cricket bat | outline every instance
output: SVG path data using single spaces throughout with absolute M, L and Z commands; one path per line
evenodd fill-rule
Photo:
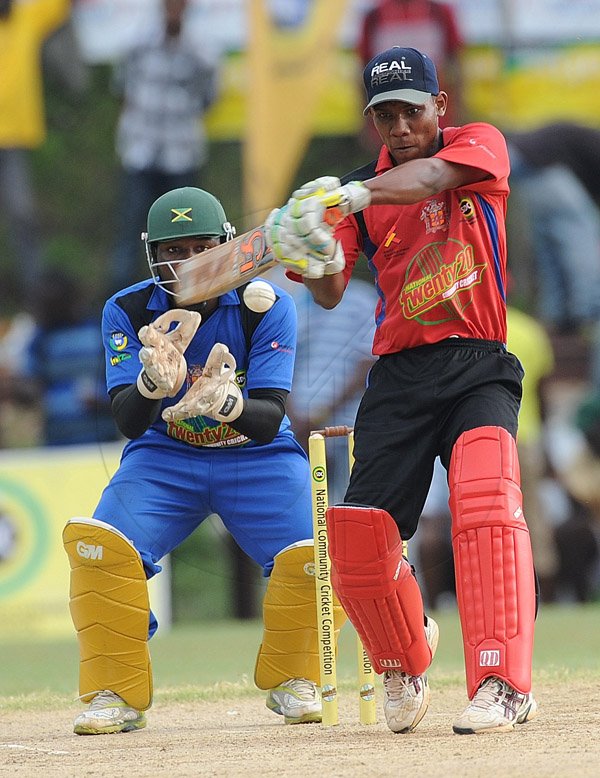
M 264 227 L 259 226 L 227 242 L 192 257 L 176 268 L 180 281 L 175 287 L 178 302 L 184 305 L 191 305 L 214 298 L 238 287 L 275 265 L 276 260 L 266 243 Z

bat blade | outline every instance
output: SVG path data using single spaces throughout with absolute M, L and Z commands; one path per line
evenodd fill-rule
M 240 286 L 276 264 L 276 260 L 266 244 L 264 229 L 261 225 L 225 243 L 194 256 L 179 266 L 177 272 L 180 280 L 175 289 L 178 302 L 184 305 L 190 305 L 206 301 L 232 290 Z

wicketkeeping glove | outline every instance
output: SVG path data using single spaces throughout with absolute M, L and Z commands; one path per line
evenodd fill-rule
M 162 417 L 167 422 L 190 418 L 198 415 L 207 416 L 218 421 L 231 422 L 238 418 L 242 411 L 244 406 L 242 394 L 235 381 L 236 360 L 225 345 L 217 342 L 211 349 L 201 375 L 192 385 L 181 400 L 176 404 L 163 410 Z
M 201 321 L 201 317 L 199 313 L 182 309 L 173 309 L 161 315 L 153 322 L 141 328 L 137 334 L 143 346 L 138 355 L 143 366 L 137 378 L 137 388 L 142 395 L 150 399 L 161 399 L 175 396 L 181 388 L 186 378 L 187 364 L 183 354 L 194 336 Z M 173 323 L 178 323 L 174 329 L 169 329 Z

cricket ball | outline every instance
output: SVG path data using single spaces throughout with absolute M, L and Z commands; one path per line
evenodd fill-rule
M 258 280 L 249 283 L 244 291 L 243 296 L 244 301 L 248 308 L 253 311 L 259 313 L 263 313 L 269 310 L 276 301 L 276 295 L 272 285 L 265 281 Z

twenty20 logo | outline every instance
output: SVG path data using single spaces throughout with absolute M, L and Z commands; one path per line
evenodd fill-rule
M 257 228 L 248 234 L 248 237 L 239 245 L 240 261 L 239 272 L 241 276 L 251 271 L 270 259 L 270 255 L 267 249 L 263 228 Z

